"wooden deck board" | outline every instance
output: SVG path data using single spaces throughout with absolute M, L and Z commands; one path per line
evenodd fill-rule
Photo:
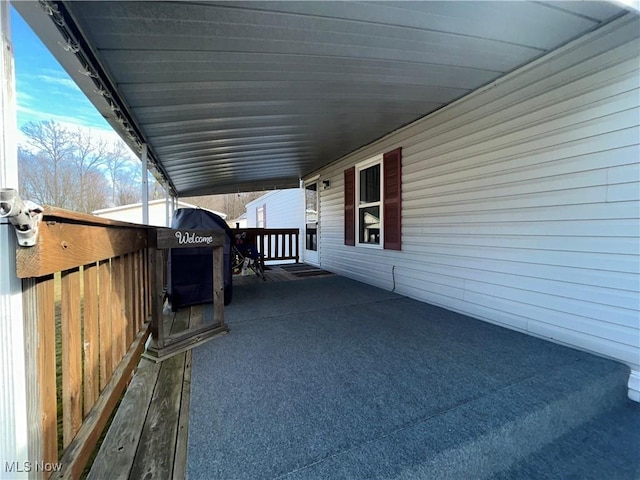
M 169 326 L 165 331 L 172 335 L 179 333 L 187 329 L 189 325 L 190 312 L 190 308 L 183 308 L 172 314 L 173 318 Z
M 171 357 L 164 362 L 158 363 L 142 358 L 139 366 L 120 405 L 87 478 L 96 480 L 106 478 L 120 479 L 157 478 L 184 478 L 186 471 L 186 460 L 190 394 L 191 351 Z
M 183 480 L 186 476 L 188 437 L 189 416 L 191 381 L 192 353 L 190 349 L 185 355 L 184 378 L 183 376 L 182 392 L 179 415 L 176 441 L 176 445 L 173 469 L 172 479 L 177 480 Z
M 119 479 L 127 479 L 131 469 L 146 417 L 146 413 L 154 391 L 160 368 L 160 364 L 142 358 L 139 367 L 122 400 L 98 454 L 94 461 L 87 478 L 98 480 L 104 479 L 107 471 L 110 478 Z
M 137 479 L 170 478 L 173 474 L 173 465 L 176 449 L 176 443 L 185 368 L 185 353 L 172 357 L 162 362 L 157 383 L 149 408 L 129 478 Z

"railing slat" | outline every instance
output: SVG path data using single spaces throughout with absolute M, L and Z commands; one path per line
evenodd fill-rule
M 142 266 L 142 250 L 133 254 L 135 262 L 134 263 L 134 300 L 135 312 L 134 316 L 136 333 L 139 329 L 143 322 L 143 310 L 142 306 L 144 303 L 144 278 Z
M 145 289 L 144 296 L 144 320 L 145 324 L 148 321 L 151 311 L 152 292 L 150 289 L 151 282 L 150 278 L 149 259 L 149 250 L 145 249 L 143 252 L 143 257 L 144 281 L 144 285 L 150 288 Z
M 111 352 L 112 337 L 111 326 L 111 310 L 110 291 L 111 287 L 110 264 L 109 260 L 99 262 L 99 326 L 100 348 L 100 391 L 104 390 L 111 377 L 113 370 L 113 360 Z
M 92 264 L 84 267 L 83 275 L 84 285 L 83 299 L 84 351 L 84 416 L 87 415 L 95 403 L 99 395 L 99 336 L 98 291 L 98 268 L 97 264 Z
M 63 414 L 63 443 L 65 447 L 71 442 L 82 423 L 82 350 L 80 300 L 80 272 L 78 268 L 62 272 L 62 308 L 61 312 L 62 330 L 62 382 Z
M 125 300 L 124 309 L 126 331 L 125 340 L 126 349 L 130 345 L 134 335 L 133 304 L 133 298 L 134 294 L 133 289 L 133 257 L 131 253 L 124 256 L 124 296 Z
M 254 238 L 255 244 L 262 256 L 262 261 L 294 260 L 299 263 L 299 229 L 289 228 L 278 229 L 260 228 L 247 228 L 245 229 L 235 229 L 235 233 L 246 232 L 249 238 Z
M 36 300 L 38 339 L 38 365 L 37 369 L 40 398 L 41 425 L 42 431 L 42 462 L 56 462 L 58 458 L 58 436 L 57 431 L 58 417 L 56 400 L 56 333 L 54 279 L 53 274 L 36 279 Z
M 112 359 L 112 364 L 114 368 L 118 365 L 123 355 L 125 339 L 124 340 L 122 305 L 123 300 L 122 289 L 122 261 L 121 257 L 116 257 L 111 260 L 111 325 L 112 343 L 111 347 Z

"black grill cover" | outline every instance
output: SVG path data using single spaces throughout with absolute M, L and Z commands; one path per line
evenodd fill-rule
M 213 273 L 212 268 L 213 256 L 212 249 L 198 247 L 196 248 L 170 249 L 168 264 L 168 293 L 173 311 L 185 306 L 213 302 Z M 222 230 L 226 233 L 223 250 L 224 266 L 224 305 L 228 305 L 232 298 L 232 278 L 231 245 L 233 238 L 232 231 L 221 217 L 211 212 L 202 209 L 182 208 L 175 211 L 172 218 L 171 228 L 182 229 Z

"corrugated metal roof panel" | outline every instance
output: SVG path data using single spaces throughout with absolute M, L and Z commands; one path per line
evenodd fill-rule
M 147 143 L 158 166 L 181 196 L 252 189 L 296 186 L 297 179 L 354 150 L 461 97 L 624 12 L 620 8 L 605 2 L 282 2 L 73 2 L 52 2 L 99 66 L 104 78 L 134 126 L 125 134 Z M 42 11 L 19 2 L 16 7 L 58 57 L 66 55 L 42 26 Z M 122 131 L 122 124 L 86 80 L 79 84 L 110 122 Z M 60 60 L 74 78 L 81 78 L 67 58 Z

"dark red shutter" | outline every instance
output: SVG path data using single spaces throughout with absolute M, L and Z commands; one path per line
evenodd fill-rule
M 402 159 L 401 148 L 399 148 L 384 154 L 383 159 L 384 190 L 383 195 L 384 248 L 384 249 L 401 250 L 401 196 L 402 192 L 401 185 L 401 167 Z
M 344 171 L 344 245 L 355 245 L 355 167 L 352 167 Z

